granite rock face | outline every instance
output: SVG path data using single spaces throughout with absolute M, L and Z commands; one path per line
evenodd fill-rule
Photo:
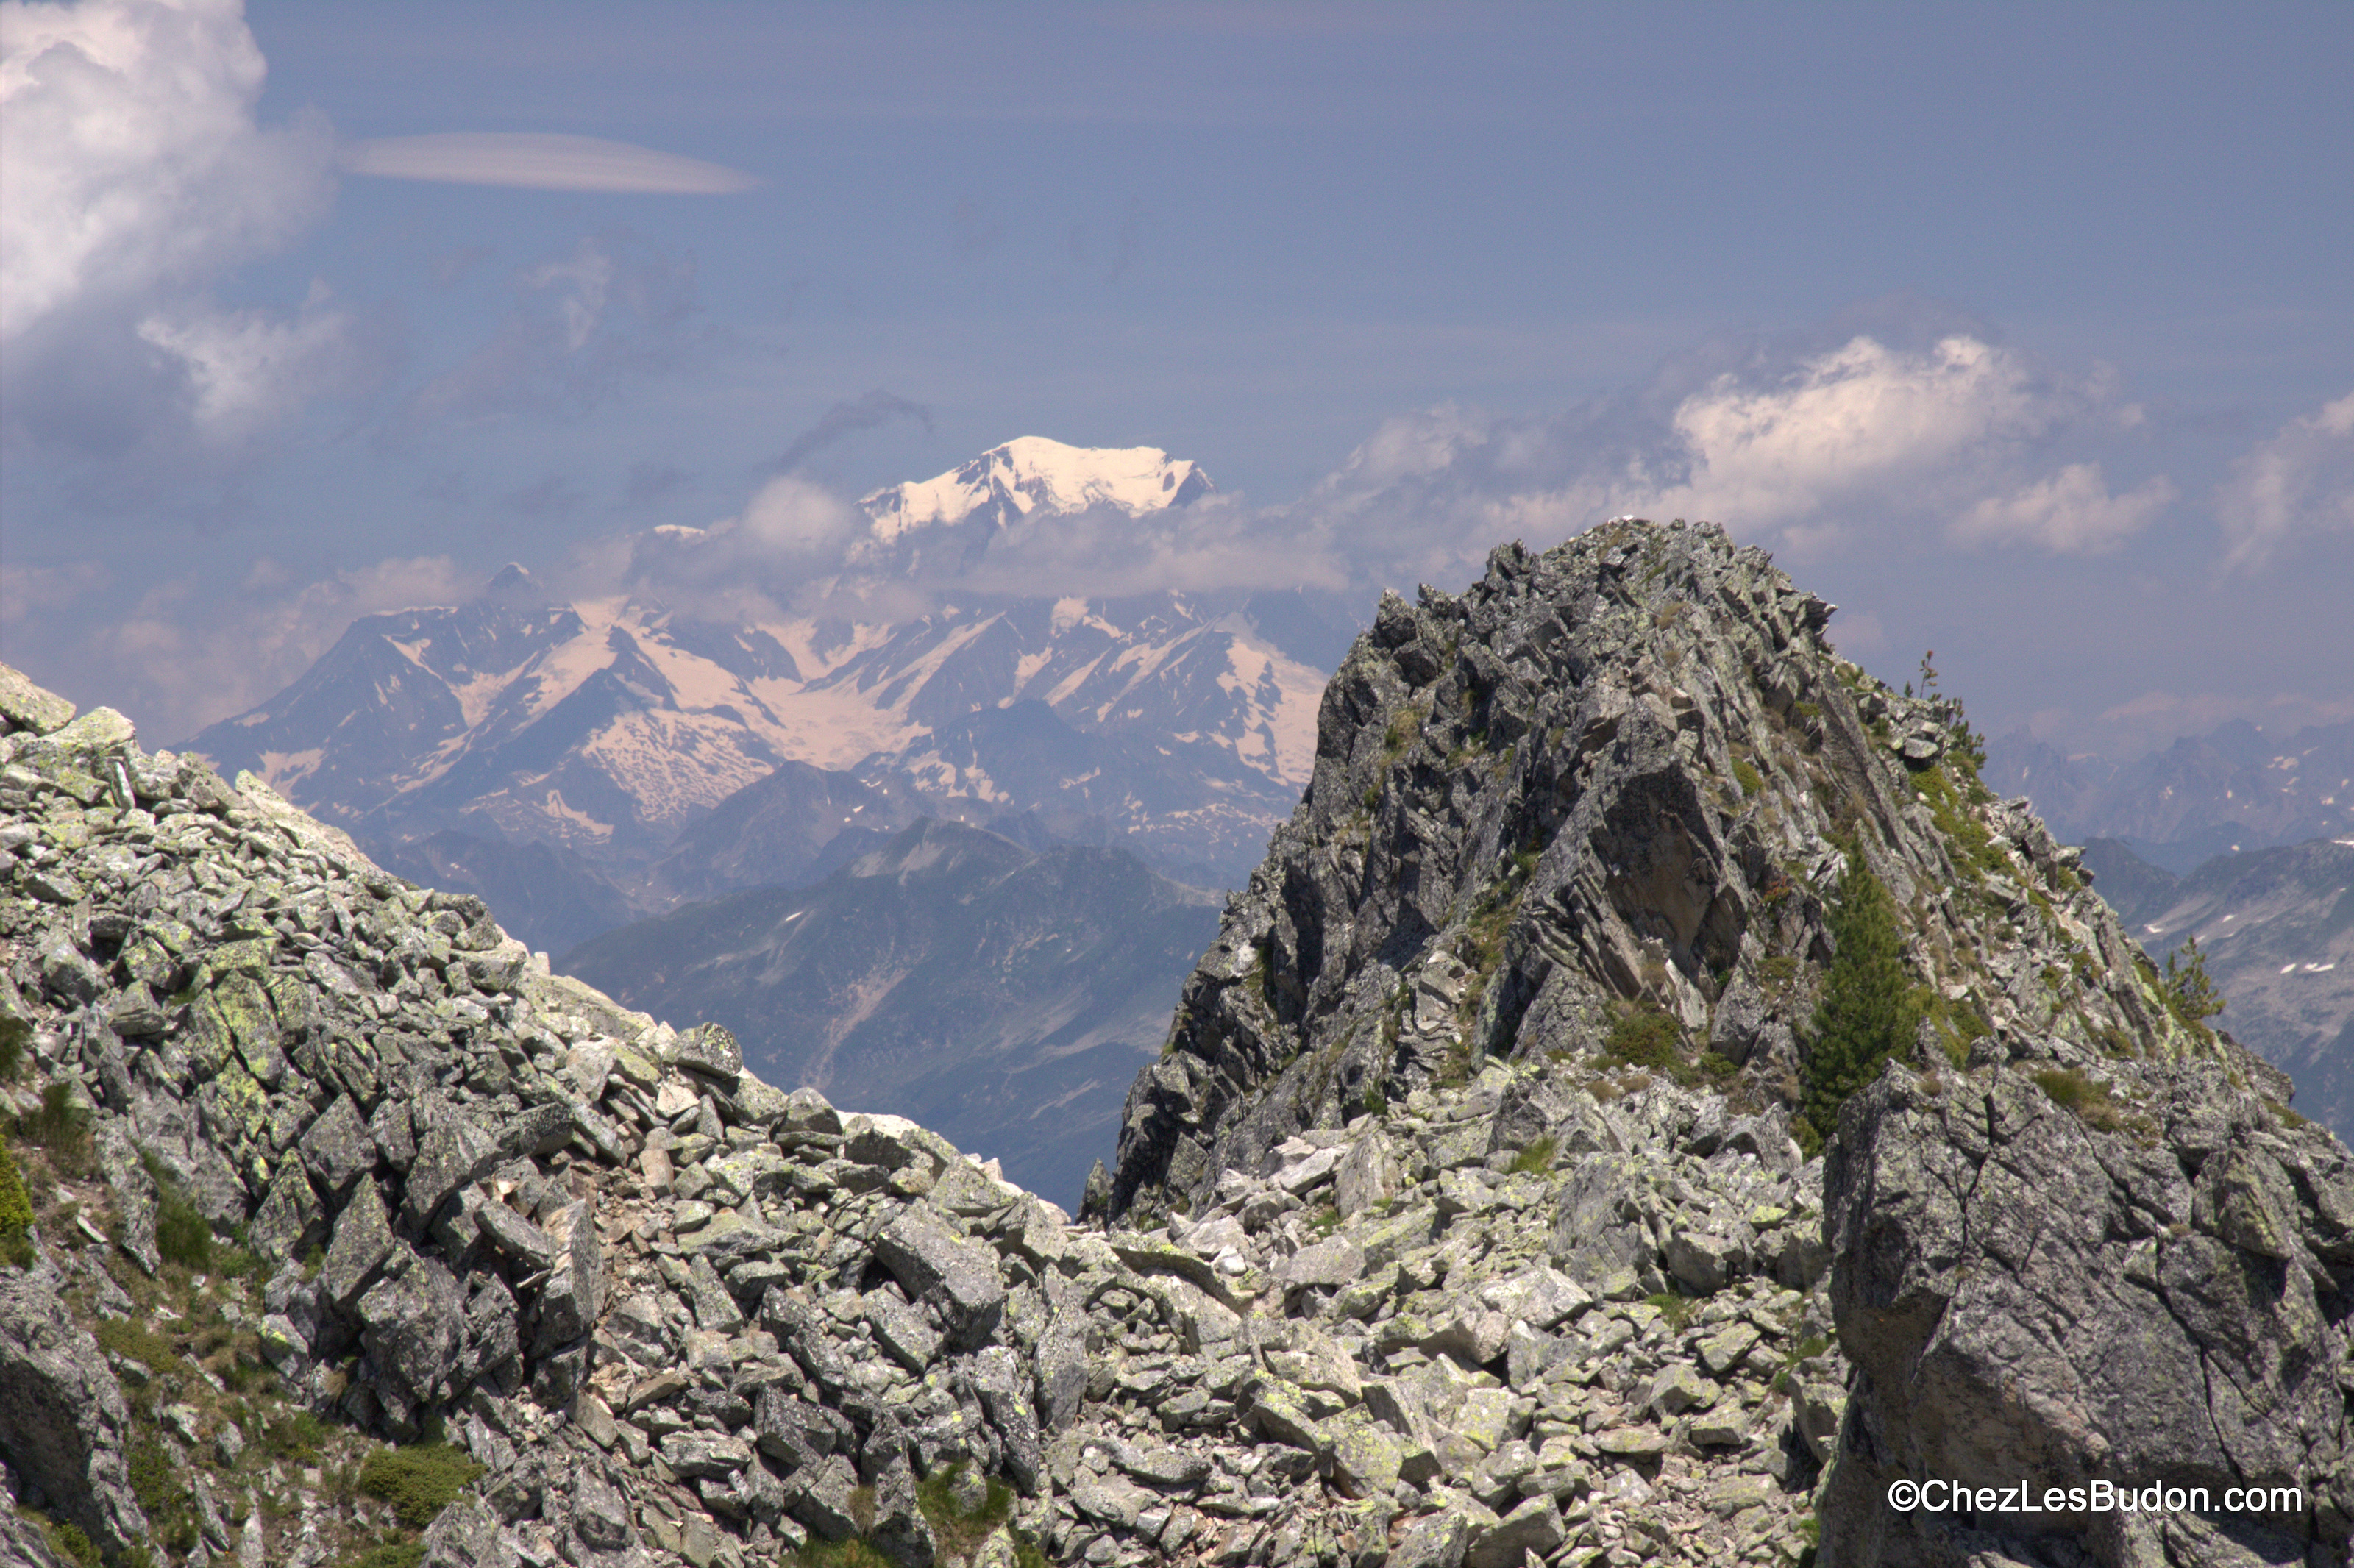
M 2345 1149 L 2287 1113 L 2278 1075 L 2184 1017 L 2039 823 L 1975 790 L 1955 709 L 1887 692 L 1823 645 L 1828 609 L 1714 530 L 1617 523 L 1543 556 L 1508 547 L 1469 595 L 1388 600 L 1327 694 L 1316 781 L 1188 987 L 1168 1051 L 1131 1091 L 1119 1153 L 1079 1224 L 916 1123 L 763 1084 L 726 1031 L 660 1023 L 535 964 L 475 901 L 409 886 L 259 785 L 139 747 L 124 722 L 0 683 L 0 1004 L 25 1060 L 0 1097 L 50 1131 L 16 1150 L 33 1180 L 32 1266 L 1 1269 L 0 1437 L 14 1505 L 0 1539 L 36 1563 L 66 1521 L 110 1552 L 149 1540 L 158 1563 L 340 1563 L 394 1531 L 438 1564 L 743 1567 L 855 1536 L 895 1564 L 1203 1563 L 1280 1568 L 1790 1561 L 1819 1527 L 1823 1564 L 2338 1562 L 2348 1536 L 2347 1340 L 2354 1214 Z M 1808 1157 L 1791 1122 L 1840 873 L 1861 853 L 1892 891 L 1927 1011 L 1919 1039 L 1848 1104 L 1826 1156 Z M 1896 1516 L 1879 1499 L 1893 1478 L 2302 1485 L 2304 1506 L 2255 1520 Z M 429 1527 L 281 1455 L 325 1440 L 339 1464 L 439 1436 L 481 1471 Z M 251 1275 L 187 1263 L 191 1213 L 258 1259 Z
M 2195 1561 L 2341 1561 L 2354 1511 L 2354 1457 L 2348 1436 L 2349 1298 L 2354 1295 L 2354 1170 L 2344 1147 L 2314 1124 L 2288 1124 L 2222 1062 L 2108 1064 L 2106 1113 L 2089 1121 L 2056 1104 L 2026 1070 L 2036 1057 L 1938 1082 L 1898 1067 L 1847 1107 L 1826 1181 L 1840 1340 L 1857 1367 L 1845 1431 L 1823 1505 L 1823 1542 L 1844 1562 L 1970 1563 L 1974 1545 L 1937 1515 L 1892 1513 L 1882 1499 L 1895 1479 L 1936 1477 L 1970 1487 L 2028 1485 L 2033 1496 L 2095 1482 L 2204 1489 L 2219 1510 L 2230 1489 L 2294 1489 L 2298 1506 L 2264 1508 L 2230 1520 L 2248 1555 Z M 2179 1560 L 2094 1518 L 2082 1528 L 2097 1561 L 2157 1564 Z

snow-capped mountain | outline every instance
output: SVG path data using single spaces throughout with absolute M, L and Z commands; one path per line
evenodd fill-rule
M 851 552 L 855 566 L 907 571 L 967 566 L 979 558 L 996 536 L 1019 521 L 1036 515 L 1076 514 L 1103 506 L 1132 518 L 1186 504 L 1215 490 L 1208 475 L 1191 461 L 1172 459 L 1158 448 L 1082 449 L 1038 437 L 1022 437 L 992 449 L 946 474 L 874 491 L 858 503 L 870 522 L 870 535 Z
M 778 618 L 739 626 L 703 620 L 644 594 L 552 604 L 525 569 L 511 566 L 474 601 L 364 617 L 300 680 L 255 709 L 211 726 L 189 744 L 225 768 L 250 768 L 308 809 L 387 847 L 450 830 L 518 845 L 539 842 L 583 855 L 654 909 L 671 901 L 653 870 L 683 829 L 790 761 L 843 778 L 790 794 L 811 821 L 791 830 L 798 858 L 815 865 L 832 830 L 858 828 L 863 790 L 899 794 L 874 821 L 905 821 L 909 800 L 966 801 L 965 819 L 1028 815 L 1060 837 L 1125 844 L 1181 876 L 1240 879 L 1310 775 L 1324 672 L 1352 629 L 1306 595 L 1157 593 L 1118 599 L 970 597 L 902 621 Z M 864 503 L 871 531 L 857 547 L 875 574 L 896 572 L 945 539 L 970 551 L 1013 519 L 1108 506 L 1136 516 L 1209 491 L 1200 468 L 1151 449 L 1098 452 L 1026 437 L 932 480 L 878 492 Z M 695 892 L 712 892 L 716 868 L 777 860 L 704 844 Z M 778 825 L 775 808 L 726 817 Z

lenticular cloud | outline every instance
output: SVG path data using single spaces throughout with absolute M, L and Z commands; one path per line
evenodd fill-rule
M 345 148 L 340 161 L 346 173 L 416 180 L 556 190 L 641 194 L 715 195 L 740 192 L 755 185 L 753 177 L 723 166 L 631 144 L 577 135 L 525 133 L 442 133 L 360 141 Z

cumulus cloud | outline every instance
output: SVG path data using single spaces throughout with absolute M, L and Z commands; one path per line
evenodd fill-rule
M 356 351 L 351 316 L 335 307 L 324 284 L 315 284 L 301 311 L 291 319 L 257 310 L 228 311 L 203 305 L 176 317 L 159 313 L 141 320 L 136 330 L 141 340 L 175 357 L 185 368 L 189 387 L 189 415 L 197 432 L 209 440 L 225 443 L 249 438 L 291 417 L 306 402 L 346 384 L 353 373 Z
M 2100 462 L 2074 463 L 2009 493 L 1979 500 L 1948 531 L 1958 543 L 2028 543 L 2062 554 L 2093 554 L 2115 549 L 2153 522 L 2176 498 L 2175 486 L 2162 475 L 2123 495 L 2110 493 Z
M 443 133 L 366 140 L 348 144 L 339 159 L 345 173 L 414 180 L 564 191 L 632 194 L 730 195 L 754 187 L 758 181 L 739 171 L 632 144 L 576 135 L 533 133 Z
M 703 527 L 668 525 L 578 550 L 564 574 L 573 592 L 645 591 L 712 618 L 769 615 L 831 589 L 847 546 L 865 530 L 867 520 L 852 503 L 801 474 L 786 473 L 762 483 L 739 513 Z
M 2273 437 L 2236 461 L 2231 478 L 2216 491 L 2215 505 L 2227 544 L 2226 564 L 2233 569 L 2251 569 L 2264 566 L 2296 534 L 2354 528 L 2354 392 L 2289 422 Z
M 1967 335 L 1954 335 L 1911 353 L 1861 335 L 1761 385 L 1729 372 L 1679 405 L 1671 423 L 1684 475 L 1658 488 L 1649 509 L 1702 514 L 1756 529 L 1812 520 L 1846 501 L 1935 479 L 1959 458 L 2024 440 L 2044 430 L 2057 411 L 2022 356 Z M 1628 477 L 1645 475 L 1638 462 Z
M 11 430 L 87 449 L 122 448 L 149 433 L 124 422 L 179 423 L 201 438 L 249 436 L 265 416 L 282 416 L 294 399 L 260 391 L 251 377 L 264 369 L 313 387 L 347 363 L 346 319 L 315 302 L 292 321 L 215 307 L 207 291 L 228 270 L 281 247 L 322 213 L 334 194 L 332 133 L 315 114 L 266 129 L 253 116 L 267 69 L 235 0 L 83 0 L 73 5 L 11 4 L 0 5 L 0 343 L 7 346 L 5 385 Z

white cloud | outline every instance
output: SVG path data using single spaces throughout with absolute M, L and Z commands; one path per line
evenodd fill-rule
M 207 440 L 227 442 L 247 438 L 294 414 L 308 398 L 336 387 L 345 378 L 351 355 L 350 317 L 330 307 L 324 285 L 315 284 L 302 312 L 291 322 L 262 311 L 200 308 L 176 318 L 159 313 L 143 319 L 136 329 L 141 339 L 176 357 L 186 367 L 192 395 L 191 417 L 197 432 Z
M 733 525 L 748 555 L 755 559 L 783 565 L 804 565 L 811 561 L 838 559 L 841 551 L 863 530 L 866 520 L 850 504 L 823 487 L 791 473 L 771 480 L 759 490 Z
M 751 175 L 718 165 L 631 144 L 576 135 L 519 133 L 444 133 L 361 141 L 345 147 L 340 161 L 346 173 L 417 180 L 579 192 L 712 195 L 738 193 L 758 184 Z
M 1808 354 L 1746 353 L 1737 368 L 1599 402 L 1551 419 L 1503 419 L 1449 405 L 1389 419 L 1297 509 L 1336 549 L 1392 583 L 1464 575 L 1498 539 L 1553 542 L 1615 514 L 1713 520 L 1747 537 L 1805 552 L 1843 538 L 1894 530 L 2074 553 L 2107 548 L 2148 524 L 2175 494 L 2163 477 L 2124 495 L 2110 494 L 2098 461 L 2052 462 L 2046 449 L 2113 437 L 2138 422 L 2139 409 L 2117 404 L 2105 371 L 2066 377 L 1968 331 L 1946 330 L 1911 347 L 1860 333 Z
M 0 142 L 0 175 L 7 189 L 0 251 L 0 334 L 10 340 L 90 296 L 201 283 L 222 267 L 268 252 L 300 230 L 322 209 L 331 192 L 329 133 L 316 120 L 272 132 L 256 126 L 252 112 L 267 68 L 234 0 L 86 0 L 73 6 L 12 3 L 0 6 L 0 102 L 8 132 Z
M 1962 456 L 2031 438 L 2048 426 L 2055 414 L 2031 367 L 2016 354 L 1967 336 L 1954 334 L 1920 352 L 1904 352 L 1861 335 L 1760 387 L 1729 373 L 1678 406 L 1672 426 L 1691 466 L 1685 482 L 1658 489 L 1649 509 L 1700 515 L 1754 530 L 1813 518 L 1844 500 L 1935 477 Z
M 2027 543 L 2062 554 L 2093 554 L 2114 549 L 2154 521 L 2176 497 L 2175 486 L 2162 475 L 2123 495 L 2111 494 L 2099 462 L 2074 463 L 2005 495 L 1986 497 L 1971 507 L 1949 528 L 1949 536 L 1961 543 Z
M 91 450 L 119 449 L 174 424 L 199 434 L 249 435 L 265 414 L 284 414 L 300 397 L 265 393 L 251 379 L 260 373 L 296 370 L 312 389 L 348 322 L 318 307 L 290 322 L 217 308 L 207 291 L 228 270 L 281 247 L 323 211 L 334 192 L 332 133 L 314 114 L 272 130 L 253 118 L 267 68 L 235 0 L 82 0 L 74 5 L 10 4 L 0 5 L 0 343 L 6 344 L 9 422 Z
M 2226 566 L 2239 570 L 2263 567 L 2294 534 L 2354 527 L 2354 392 L 2312 413 L 2289 421 L 2278 433 L 2235 462 L 2232 478 L 2217 490 L 2214 504 L 2227 542 Z

